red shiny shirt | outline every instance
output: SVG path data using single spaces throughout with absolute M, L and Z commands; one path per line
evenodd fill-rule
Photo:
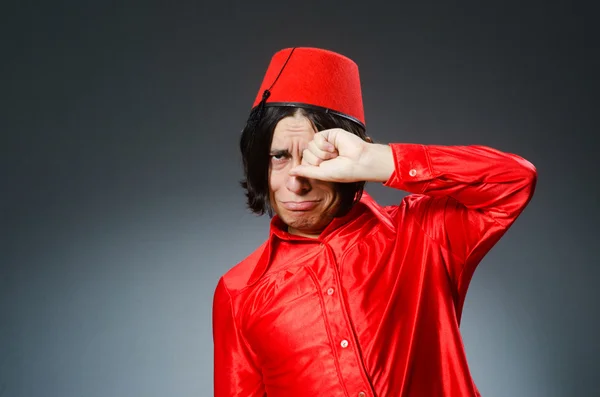
M 279 217 L 272 218 L 270 238 L 251 255 L 224 275 L 216 288 L 213 305 L 214 369 L 215 396 L 315 396 L 379 397 L 480 396 L 469 370 L 459 328 L 462 309 L 468 286 L 476 266 L 516 219 L 533 195 L 537 174 L 533 165 L 519 156 L 480 146 L 444 146 L 408 144 L 392 144 L 396 170 L 384 185 L 412 193 L 404 198 L 399 205 L 381 207 L 366 194 L 347 216 L 334 220 L 316 240 L 288 234 Z

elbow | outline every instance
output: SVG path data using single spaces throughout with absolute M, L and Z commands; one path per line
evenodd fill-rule
M 538 173 L 536 167 L 532 163 L 528 161 L 523 159 L 521 162 L 522 164 L 525 189 L 524 189 L 527 193 L 527 202 L 532 198 L 537 184 Z
M 519 165 L 519 170 L 518 172 L 519 176 L 515 181 L 517 184 L 514 197 L 515 208 L 514 209 L 515 217 L 518 216 L 529 203 L 533 197 L 536 188 L 538 175 L 536 167 L 530 162 L 522 158 L 518 158 L 517 161 Z

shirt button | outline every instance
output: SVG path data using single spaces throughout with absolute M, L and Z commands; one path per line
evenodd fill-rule
M 342 348 L 344 348 L 348 347 L 348 341 L 346 340 L 342 340 L 340 344 Z
M 366 393 L 361 391 L 361 392 L 358 393 L 358 397 L 366 397 Z
M 334 290 L 333 288 L 329 288 L 327 291 L 327 294 L 331 296 L 332 294 L 333 296 Z
M 416 169 L 412 169 L 409 171 L 409 175 L 412 177 L 416 176 L 417 172 Z

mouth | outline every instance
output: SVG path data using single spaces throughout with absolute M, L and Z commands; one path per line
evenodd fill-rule
M 290 211 L 309 211 L 313 209 L 318 205 L 319 201 L 317 200 L 306 200 L 304 201 L 292 201 L 282 202 L 282 206 L 286 209 Z

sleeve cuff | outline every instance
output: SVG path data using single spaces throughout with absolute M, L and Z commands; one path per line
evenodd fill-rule
M 384 186 L 404 190 L 411 193 L 415 193 L 419 194 L 424 192 L 427 186 L 432 179 L 433 173 L 427 149 L 425 145 L 417 144 L 389 144 L 392 150 L 394 162 L 394 171 L 388 180 L 384 184 Z

